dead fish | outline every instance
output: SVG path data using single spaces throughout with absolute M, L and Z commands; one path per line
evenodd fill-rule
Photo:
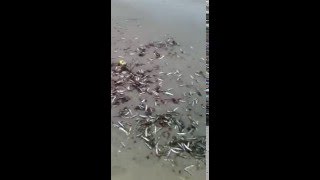
M 156 151 L 156 155 L 159 155 L 158 150 L 158 143 L 155 145 L 156 149 L 155 147 Z
M 177 135 L 184 136 L 182 135 L 186 135 L 186 133 L 177 133 Z
M 183 146 L 190 151 L 192 151 L 188 146 L 183 143 L 182 144 Z
M 116 96 L 112 99 L 112 104 L 116 98 Z
M 119 129 L 124 132 L 128 137 L 129 133 L 130 132 L 128 132 L 124 129 L 121 127 Z
M 117 124 L 113 124 L 113 127 L 119 128 L 120 126 Z
M 179 109 L 179 107 L 175 107 L 177 108 L 173 109 L 173 113 L 174 112 Z
M 171 148 L 167 153 L 167 155 L 165 156 L 169 157 L 171 152 Z
M 164 94 L 168 95 L 173 96 L 173 94 L 168 92 L 164 92 Z
M 153 126 L 155 127 L 154 130 L 154 134 L 156 134 L 157 130 L 157 126 Z
M 126 147 L 124 143 L 122 141 L 121 144 L 124 148 Z
M 178 152 L 172 149 L 170 149 L 172 152 L 177 154 L 181 152 Z
M 195 166 L 193 165 L 191 165 L 189 166 L 185 168 L 184 167 L 184 171 L 185 171 L 190 175 L 192 175 L 189 171 L 190 168 Z
M 140 137 L 142 138 L 146 141 L 148 142 L 151 141 L 147 138 L 143 136 Z
M 157 92 L 153 90 L 154 91 L 152 91 L 154 95 L 158 96 L 160 94 L 158 93 Z
M 172 148 L 173 150 L 182 151 L 184 149 L 178 148 Z
M 185 150 L 184 146 L 179 143 L 177 144 L 180 146 L 185 152 Z
M 124 125 L 119 121 L 118 120 L 118 124 L 122 127 L 124 128 Z
M 147 143 L 145 143 L 147 147 L 151 150 L 153 148 Z

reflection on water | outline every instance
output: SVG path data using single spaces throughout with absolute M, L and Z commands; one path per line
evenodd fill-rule
M 197 97 L 197 104 L 193 103 L 191 111 L 184 111 L 192 106 L 187 104 L 192 99 L 187 99 L 183 94 L 187 92 L 195 91 L 204 92 L 205 88 L 205 80 L 199 74 L 199 77 L 193 74 L 201 71 L 205 72 L 205 61 L 200 60 L 206 57 L 206 53 L 205 0 L 112 0 L 112 35 L 112 57 L 111 61 L 114 63 L 121 59 L 125 60 L 128 64 L 133 62 L 144 64 L 136 68 L 145 70 L 157 67 L 160 69 L 152 72 L 154 76 L 159 75 L 159 72 L 175 72 L 178 70 L 178 74 L 165 76 L 161 76 L 163 88 L 171 88 L 170 92 L 176 97 L 180 97 L 187 103 L 181 103 L 177 104 L 171 103 L 161 106 L 154 106 L 154 101 L 153 97 L 148 96 L 131 91 L 125 93 L 130 97 L 130 101 L 112 108 L 112 122 L 116 124 L 119 121 L 125 123 L 131 124 L 134 129 L 135 119 L 125 119 L 119 116 L 118 112 L 125 107 L 132 109 L 133 113 L 138 112 L 133 109 L 142 99 L 146 99 L 146 103 L 150 107 L 154 107 L 157 113 L 164 113 L 169 109 L 174 109 L 178 106 L 177 112 L 183 114 L 184 121 L 188 115 L 197 121 L 198 127 L 195 136 L 205 135 L 205 110 L 200 106 L 206 103 L 205 94 L 200 96 L 196 94 L 191 96 Z M 127 135 L 124 131 L 119 131 L 119 128 L 112 128 L 112 168 L 112 179 L 115 180 L 162 180 L 205 179 L 205 164 L 197 159 L 191 158 L 181 158 L 173 162 L 164 157 L 159 158 L 155 155 L 155 151 L 148 148 L 143 141 L 134 134 Z M 154 58 L 153 49 L 149 53 L 142 57 L 138 56 L 135 51 L 140 45 L 144 45 L 154 41 L 165 41 L 168 37 L 172 37 L 181 45 L 169 51 L 173 54 L 179 52 L 173 56 L 168 56 L 168 52 L 159 49 L 158 52 L 165 57 L 162 59 L 148 60 Z M 179 84 L 173 76 L 181 74 Z M 183 169 L 188 166 L 191 167 L 186 171 Z M 194 79 L 189 78 L 191 74 Z

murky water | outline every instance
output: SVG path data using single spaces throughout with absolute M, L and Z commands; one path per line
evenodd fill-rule
M 160 77 L 164 80 L 162 83 L 164 88 L 173 88 L 170 92 L 176 97 L 180 97 L 184 98 L 185 93 L 198 89 L 203 95 L 198 97 L 198 103 L 193 106 L 191 111 L 186 112 L 185 109 L 190 108 L 188 99 L 185 99 L 186 103 L 177 104 L 169 103 L 165 105 L 154 107 L 157 113 L 163 113 L 174 108 L 179 107 L 178 112 L 185 115 L 189 115 L 198 121 L 198 129 L 195 135 L 205 135 L 205 102 L 205 78 L 194 76 L 194 73 L 201 71 L 205 72 L 206 62 L 201 59 L 206 57 L 206 43 L 205 12 L 206 4 L 205 0 L 112 0 L 112 25 L 111 35 L 112 37 L 111 62 L 117 62 L 122 59 L 129 63 L 136 62 L 145 64 L 138 68 L 144 70 L 153 68 L 158 65 L 159 71 L 152 72 L 157 74 L 161 71 L 166 73 L 179 71 L 182 75 L 181 80 L 177 81 L 177 77 L 170 75 L 164 75 Z M 165 159 L 154 156 L 154 151 L 149 149 L 146 145 L 133 134 L 128 135 L 116 128 L 112 128 L 112 147 L 111 151 L 112 163 L 112 180 L 163 180 L 205 179 L 205 164 L 193 158 L 179 159 L 173 163 Z M 172 37 L 181 45 L 171 51 L 179 53 L 175 56 L 168 56 L 166 51 L 157 50 L 164 57 L 160 60 L 151 60 L 153 53 L 147 54 L 143 57 L 137 56 L 134 52 L 140 45 L 144 45 L 153 41 L 165 41 L 168 37 Z M 147 99 L 148 106 L 153 106 L 154 102 L 153 98 L 149 96 L 132 92 L 126 92 L 132 99 L 128 102 L 112 108 L 112 122 L 124 121 L 134 124 L 133 119 L 125 119 L 118 117 L 118 111 L 124 107 L 128 107 L 133 110 L 141 99 Z M 191 175 L 185 172 L 184 168 L 191 165 L 196 165 L 190 171 Z M 192 84 L 192 88 L 186 86 Z

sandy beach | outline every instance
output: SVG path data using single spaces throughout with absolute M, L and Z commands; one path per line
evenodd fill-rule
M 206 79 L 198 72 L 206 72 L 206 1 L 186 0 L 111 0 L 112 16 L 111 34 L 112 38 L 111 59 L 114 75 L 112 75 L 112 88 L 129 98 L 121 103 L 115 103 L 118 99 L 114 94 L 112 110 L 112 144 L 111 154 L 112 160 L 112 180 L 180 180 L 193 179 L 198 180 L 205 179 L 206 175 L 205 161 L 189 156 L 182 158 L 174 158 L 176 153 L 166 157 L 156 156 L 157 149 L 149 148 L 135 129 L 139 116 L 144 117 L 141 111 L 136 108 L 138 104 L 144 103 L 146 109 L 153 109 L 151 117 L 168 112 L 176 112 L 181 120 L 187 127 L 191 124 L 188 118 L 197 123 L 197 129 L 191 133 L 193 137 L 206 136 L 206 92 Z M 146 91 L 147 93 L 137 91 L 130 85 L 128 89 L 128 82 L 119 82 L 121 78 L 132 72 L 130 70 L 118 72 L 116 67 L 121 59 L 129 66 L 133 68 L 132 73 L 146 75 L 140 77 L 150 77 L 150 85 Z M 163 93 L 148 93 L 160 85 L 162 89 L 167 90 Z M 124 109 L 130 109 L 125 116 L 118 113 Z M 152 131 L 146 128 L 146 135 L 151 137 Z M 117 83 L 125 84 L 123 91 Z M 180 100 L 171 102 L 172 97 Z M 181 130 L 180 134 L 188 134 Z M 124 118 L 129 116 L 133 118 Z M 155 132 L 157 134 L 157 126 Z

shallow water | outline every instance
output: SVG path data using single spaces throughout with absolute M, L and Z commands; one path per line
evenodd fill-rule
M 206 87 L 204 78 L 197 77 L 193 74 L 198 71 L 205 72 L 206 62 L 200 59 L 206 57 L 206 44 L 205 11 L 206 5 L 205 0 L 116 0 L 111 0 L 112 12 L 112 25 L 111 34 L 112 38 L 111 59 L 112 62 L 118 62 L 118 60 L 123 59 L 128 63 L 134 62 L 145 63 L 138 69 L 149 69 L 159 64 L 159 71 L 168 72 L 174 72 L 178 70 L 182 73 L 180 84 L 189 84 L 193 81 L 190 77 L 191 74 L 199 80 L 193 84 L 204 94 L 199 99 L 198 105 L 193 106 L 191 112 L 185 112 L 188 104 L 168 104 L 155 107 L 157 113 L 165 112 L 179 106 L 178 112 L 185 115 L 189 114 L 199 122 L 197 135 L 205 135 L 205 109 L 200 106 L 206 103 L 204 91 Z M 182 159 L 178 160 L 173 164 L 163 158 L 160 159 L 152 155 L 153 151 L 147 148 L 145 144 L 141 141 L 132 133 L 128 136 L 117 128 L 112 128 L 112 147 L 111 151 L 112 163 L 112 179 L 115 180 L 162 180 L 205 179 L 205 164 L 194 159 Z M 148 58 L 152 58 L 152 53 L 142 58 L 132 52 L 142 44 L 146 44 L 153 41 L 165 41 L 168 37 L 172 37 L 181 45 L 173 52 L 180 52 L 180 49 L 184 52 L 174 57 L 165 56 L 162 60 L 149 61 Z M 172 92 L 175 97 L 183 97 L 183 94 L 192 90 L 192 88 L 184 87 L 180 87 L 174 76 L 162 76 L 164 88 L 173 88 Z M 147 99 L 149 107 L 153 105 L 153 99 L 145 95 L 138 96 L 137 93 L 130 92 L 131 101 L 116 107 L 112 107 L 112 116 L 117 116 L 120 108 L 127 107 L 133 108 L 139 102 L 139 98 Z M 194 168 L 190 170 L 191 176 L 183 170 L 186 166 L 198 164 L 198 168 Z M 123 121 L 134 121 L 130 119 L 124 119 L 117 117 L 112 117 L 112 122 Z M 167 55 L 166 52 L 158 50 L 160 54 Z

